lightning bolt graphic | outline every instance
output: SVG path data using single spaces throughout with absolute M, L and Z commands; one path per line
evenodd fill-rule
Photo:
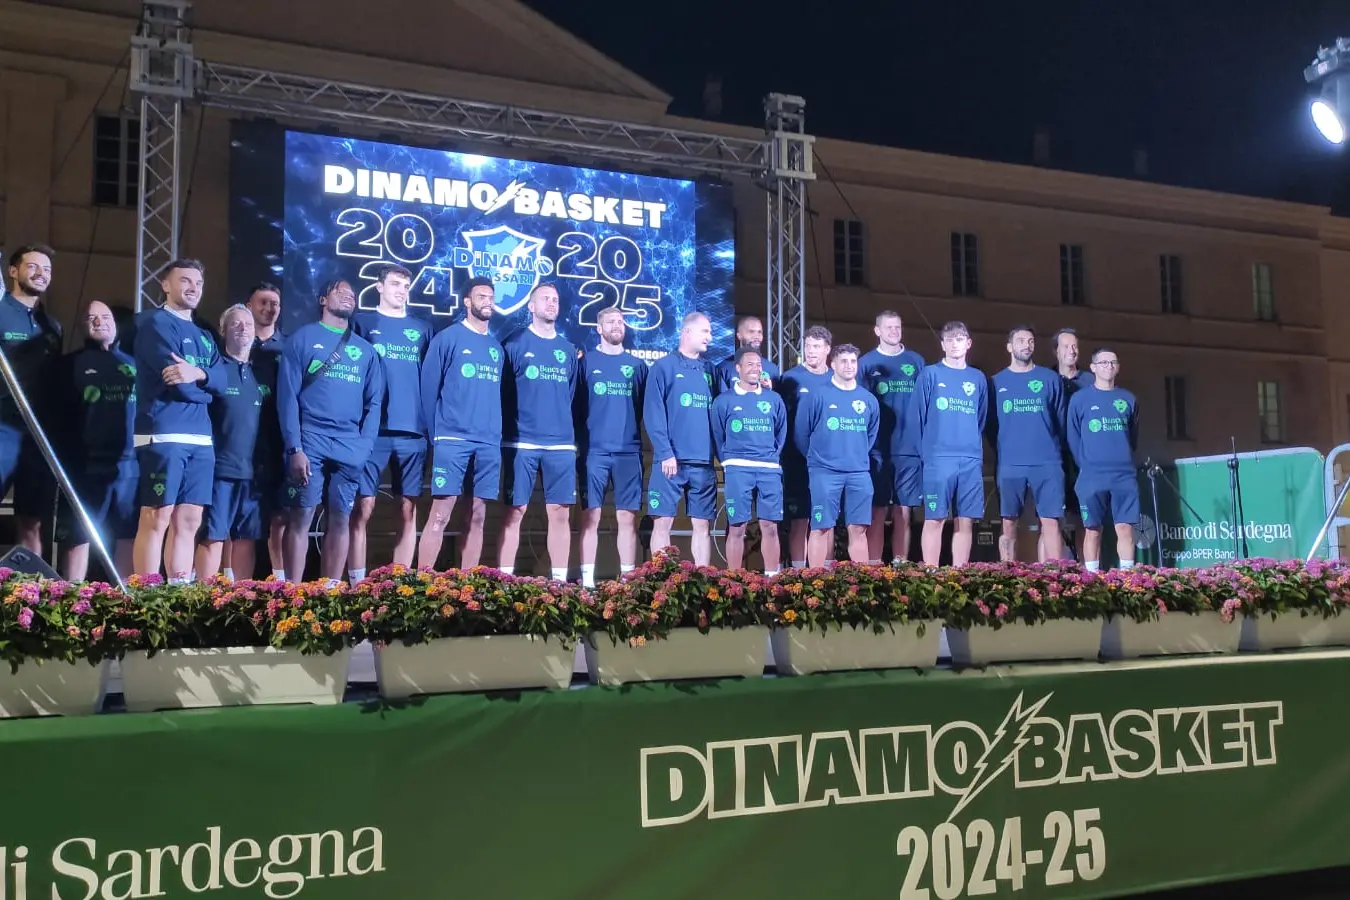
M 504 208 L 507 204 L 511 202 L 525 185 L 524 181 L 512 180 L 502 191 L 490 207 L 483 212 L 481 216 L 485 217 L 498 210 Z
M 1027 732 L 1030 722 L 1053 696 L 1053 691 L 1023 710 L 1023 694 L 1019 693 L 1001 724 L 996 731 L 986 751 L 975 764 L 975 778 L 947 818 L 948 823 L 982 791 L 1013 763 L 1018 751 L 1028 743 Z M 1001 755 L 997 767 L 990 771 L 990 761 Z M 1016 724 L 1016 732 L 1010 734 L 1010 726 Z

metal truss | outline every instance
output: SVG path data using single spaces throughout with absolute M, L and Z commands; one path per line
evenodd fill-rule
M 766 261 L 767 312 L 765 330 L 770 356 L 785 370 L 792 365 L 801 351 L 805 329 L 805 238 L 808 182 L 814 179 L 812 137 L 804 133 L 804 100 L 799 97 L 771 93 L 765 101 L 766 129 L 769 135 L 770 165 L 767 172 Z

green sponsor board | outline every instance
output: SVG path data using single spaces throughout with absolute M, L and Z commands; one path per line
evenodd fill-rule
M 1350 655 L 1314 654 L 1226 661 L 1011 669 L 998 672 L 897 672 L 428 699 L 400 707 L 261 708 L 0 723 L 0 747 L 10 770 L 0 831 L 0 896 L 8 900 L 79 900 L 193 896 L 284 898 L 436 897 L 675 900 L 733 897 L 821 898 L 1106 897 L 1175 885 L 1350 864 L 1350 772 L 1338 750 L 1350 740 L 1350 718 L 1334 686 L 1350 681 Z
M 1140 476 L 1141 518 L 1136 534 L 1140 561 L 1157 565 L 1157 533 L 1162 537 L 1162 565 L 1186 568 L 1203 567 L 1235 559 L 1235 535 L 1240 555 L 1242 537 L 1246 539 L 1246 557 L 1288 559 L 1305 557 L 1325 519 L 1324 459 L 1316 450 L 1300 448 L 1237 454 L 1242 516 L 1234 517 L 1230 476 L 1230 455 L 1178 460 L 1162 468 L 1156 479 L 1158 512 L 1155 518 L 1150 482 L 1146 472 Z M 1325 544 L 1318 553 L 1325 555 Z

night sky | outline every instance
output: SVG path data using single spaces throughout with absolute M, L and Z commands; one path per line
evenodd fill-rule
M 1151 181 L 1324 204 L 1350 212 L 1350 161 L 1320 140 L 1306 115 L 1308 88 L 1301 76 L 1319 46 L 1350 33 L 1350 0 L 1028 0 L 1019 4 L 986 0 L 796 4 L 758 0 L 682 0 L 669 18 L 655 19 L 652 4 L 621 0 L 526 0 L 532 7 L 674 96 L 671 113 L 701 116 L 706 75 L 720 72 L 724 82 L 724 121 L 762 125 L 761 97 L 771 91 L 801 94 L 806 100 L 808 129 L 811 133 L 934 152 L 1029 164 L 1035 130 L 1045 126 L 1050 132 L 1052 167 L 1131 178 L 1135 148 L 1147 149 Z

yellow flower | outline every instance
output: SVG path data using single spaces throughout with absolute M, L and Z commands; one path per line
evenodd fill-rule
M 409 585 L 402 585 L 397 588 L 396 593 L 402 597 L 407 597 L 411 596 L 415 593 L 415 589 Z
M 793 609 L 788 609 L 783 612 L 782 616 L 784 620 L 789 623 L 794 622 L 797 617 L 797 613 Z
M 513 605 L 516 612 L 520 613 L 525 611 L 526 607 L 524 603 L 517 600 Z
M 312 609 L 305 611 L 303 615 L 303 620 L 307 622 L 312 622 L 316 619 L 316 615 Z
M 319 622 L 315 622 L 311 624 L 311 630 L 314 635 L 322 635 L 323 631 L 323 627 Z
M 394 564 L 391 568 L 391 573 L 395 576 L 401 576 L 407 573 L 407 568 L 401 564 Z

